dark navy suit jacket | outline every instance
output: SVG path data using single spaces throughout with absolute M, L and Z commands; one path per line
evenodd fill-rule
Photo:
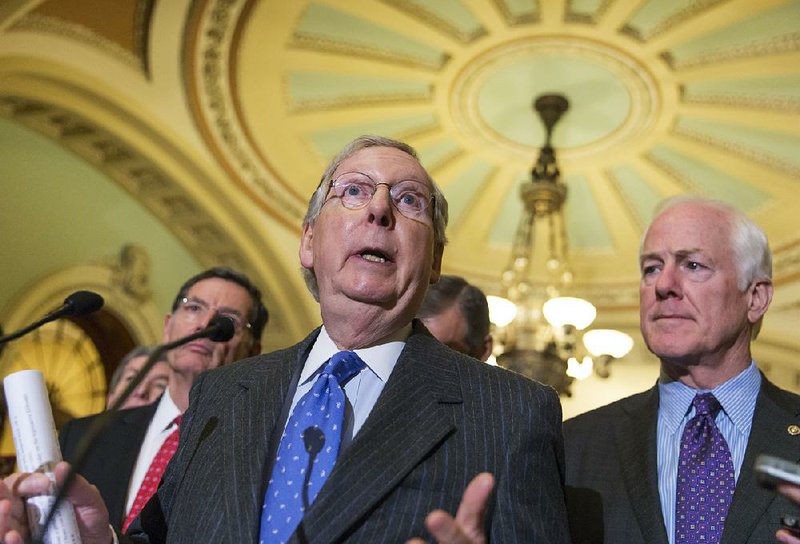
M 104 432 L 99 435 L 90 450 L 80 474 L 97 487 L 108 508 L 112 526 L 119 528 L 124 520 L 127 494 L 130 481 L 139 452 L 149 425 L 156 411 L 158 401 L 150 405 L 121 411 L 116 414 Z M 94 415 L 69 421 L 61 430 L 60 439 L 62 453 L 65 460 L 72 462 L 80 441 L 99 415 Z
M 423 522 L 429 511 L 440 507 L 454 514 L 467 484 L 478 472 L 491 471 L 498 480 L 487 517 L 486 529 L 491 542 L 507 544 L 558 544 L 569 542 L 563 490 L 563 450 L 559 401 L 553 389 L 457 353 L 435 340 L 420 323 L 415 321 L 413 331 L 376 405 L 352 443 L 340 455 L 337 464 L 302 522 L 306 538 L 316 544 L 343 543 L 401 543 L 412 536 L 428 536 Z M 182 424 L 180 446 L 166 473 L 160 489 L 128 531 L 134 542 L 213 543 L 256 543 L 271 454 L 284 406 L 293 397 L 292 377 L 305 359 L 318 330 L 302 342 L 288 349 L 248 359 L 204 374 L 196 383 Z M 295 534 L 291 542 L 304 541 Z
M 641 544 L 668 544 L 667 536 L 660 504 L 657 470 L 657 413 L 659 401 L 658 388 L 654 388 L 568 420 L 564 424 L 567 472 L 567 499 L 571 531 L 574 543 Z M 800 396 L 781 390 L 762 376 L 762 385 L 757 399 L 749 441 L 723 534 L 722 544 L 760 544 L 773 543 L 782 515 L 798 511 L 787 500 L 757 486 L 753 469 L 755 458 L 763 452 L 796 461 L 800 460 L 800 436 L 789 431 L 800 424 Z

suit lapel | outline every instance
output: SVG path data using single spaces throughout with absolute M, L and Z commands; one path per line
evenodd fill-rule
M 441 404 L 461 403 L 461 396 L 457 368 L 451 364 L 442 364 L 442 347 L 426 333 L 415 327 L 390 378 L 365 424 L 349 448 L 342 453 L 330 477 L 304 519 L 306 534 L 314 535 L 316 543 L 335 542 L 391 492 L 417 464 L 456 427 Z M 343 493 L 347 494 L 346 508 L 342 508 Z
M 628 416 L 616 426 L 617 450 L 619 454 L 624 486 L 630 498 L 630 502 L 645 542 L 649 544 L 668 544 L 658 490 L 656 445 L 658 402 L 658 389 L 655 387 L 648 391 L 631 399 L 623 408 Z
M 158 405 L 157 401 L 152 404 L 141 408 L 125 411 L 119 420 L 119 425 L 113 421 L 104 434 L 103 455 L 114 460 L 108 467 L 109 478 L 104 492 L 107 498 L 107 507 L 109 511 L 110 521 L 115 527 L 121 526 L 125 516 L 128 490 L 137 459 L 146 433 Z
M 735 492 L 727 518 L 722 543 L 746 542 L 772 501 L 776 499 L 777 495 L 758 486 L 753 469 L 756 457 L 762 453 L 786 458 L 797 463 L 800 449 L 800 437 L 787 433 L 787 426 L 800 424 L 800 405 L 794 397 L 779 389 L 762 375 L 762 384 L 756 404 L 749 440 Z
M 227 429 L 225 435 L 230 437 L 231 445 L 221 466 L 226 487 L 226 496 L 237 498 L 226 503 L 227 518 L 233 521 L 229 528 L 231 541 L 240 542 L 257 542 L 260 525 L 260 518 L 266 484 L 269 477 L 267 471 L 270 464 L 269 453 L 273 448 L 274 430 L 281 420 L 281 415 L 300 356 L 305 357 L 306 349 L 316 335 L 316 331 L 303 342 L 287 350 L 265 357 L 254 365 L 251 371 L 235 385 L 221 424 Z

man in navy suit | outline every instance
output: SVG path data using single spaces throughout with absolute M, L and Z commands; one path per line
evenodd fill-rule
M 214 267 L 192 276 L 180 288 L 164 323 L 163 342 L 170 342 L 203 329 L 215 314 L 227 315 L 237 324 L 233 337 L 225 342 L 213 342 L 207 339 L 199 339 L 167 352 L 167 387 L 163 394 L 144 406 L 118 412 L 106 429 L 95 440 L 81 469 L 81 474 L 98 489 L 108 509 L 112 526 L 119 529 L 127 518 L 135 517 L 139 510 L 128 516 L 152 462 L 164 442 L 175 429 L 174 419 L 186 410 L 189 403 L 189 392 L 200 373 L 259 353 L 261 335 L 268 319 L 268 312 L 262 301 L 260 292 L 244 274 L 230 268 Z M 72 460 L 83 437 L 99 416 L 95 415 L 70 421 L 62 428 L 60 438 L 62 452 L 65 460 Z
M 773 297 L 771 256 L 764 232 L 745 215 L 723 202 L 693 197 L 678 197 L 664 202 L 643 238 L 640 253 L 640 327 L 648 347 L 661 360 L 661 375 L 654 388 L 572 419 L 564 423 L 567 470 L 567 498 L 573 542 L 582 543 L 674 544 L 688 531 L 703 531 L 704 520 L 720 515 L 718 522 L 711 523 L 702 542 L 757 543 L 773 542 L 783 514 L 793 511 L 788 501 L 758 486 L 752 469 L 757 454 L 766 453 L 797 461 L 800 450 L 800 397 L 776 387 L 758 371 L 749 348 Z M 708 436 L 717 436 L 714 459 L 729 468 L 704 474 L 708 484 L 687 487 L 692 468 L 693 421 L 699 422 L 710 399 L 716 399 L 706 421 Z M 727 484 L 711 485 L 720 474 L 730 474 Z M 703 516 L 699 523 L 687 522 L 694 515 Z M 704 504 L 713 505 L 712 511 L 703 512 Z M 687 541 L 700 541 L 698 534 Z M 697 514 L 686 512 L 699 507 Z
M 345 402 L 340 449 L 333 468 L 288 543 L 400 543 L 417 536 L 448 543 L 501 542 L 505 544 L 567 543 L 568 539 L 563 489 L 563 454 L 560 405 L 555 390 L 451 350 L 435 339 L 415 317 L 428 286 L 439 278 L 447 217 L 447 203 L 408 145 L 389 139 L 365 135 L 353 141 L 332 161 L 313 196 L 303 225 L 299 254 L 309 288 L 320 304 L 322 325 L 296 346 L 207 372 L 198 379 L 182 427 L 180 445 L 159 490 L 123 538 L 142 543 L 241 543 L 272 542 L 261 534 L 261 513 L 286 424 L 294 409 L 333 354 L 341 350 L 354 351 L 366 365 L 344 386 Z M 109 543 L 111 538 L 95 493 L 79 481 L 69 494 L 78 511 L 84 544 Z M 9 481 L 20 495 L 47 487 L 37 474 L 21 482 Z M 17 526 L 18 518 L 0 515 L 0 535 Z M 8 511 L 8 501 L 0 501 L 0 514 Z M 0 498 L 11 493 L 0 486 Z

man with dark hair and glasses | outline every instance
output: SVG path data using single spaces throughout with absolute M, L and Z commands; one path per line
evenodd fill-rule
M 189 403 L 189 392 L 200 373 L 260 353 L 260 338 L 268 319 L 268 312 L 262 301 L 261 293 L 243 273 L 224 267 L 215 267 L 193 276 L 182 285 L 174 300 L 171 311 L 164 323 L 163 342 L 170 342 L 203 329 L 215 315 L 228 316 L 235 324 L 235 334 L 228 342 L 213 342 L 207 339 L 199 339 L 172 350 L 165 355 L 168 365 L 168 387 L 157 402 L 137 408 L 120 411 L 117 417 L 97 439 L 81 471 L 82 475 L 98 488 L 108 508 L 111 524 L 116 528 L 126 528 L 149 497 L 142 484 L 153 477 L 150 468 L 165 442 L 179 426 L 175 419 L 186 410 Z M 61 431 L 61 443 L 64 459 L 71 460 L 81 439 L 98 416 L 90 416 L 68 422 Z
M 311 199 L 303 226 L 299 255 L 308 285 L 319 303 L 323 324 L 297 345 L 203 374 L 198 380 L 182 426 L 181 444 L 165 475 L 163 484 L 122 539 L 138 543 L 359 543 L 368 544 L 416 542 L 415 536 L 444 543 L 565 544 L 568 540 L 563 488 L 563 458 L 559 402 L 555 390 L 446 348 L 415 318 L 429 285 L 438 280 L 445 241 L 447 202 L 407 144 L 375 136 L 363 136 L 350 143 L 332 162 Z M 76 508 L 84 544 L 108 544 L 111 540 L 98 496 L 79 478 L 68 495 Z M 48 482 L 38 474 L 12 487 L 19 494 L 41 491 Z M 0 538 L 9 527 L 8 504 L 0 500 Z M 65 465 L 58 465 L 55 475 L 60 478 Z M 0 485 L 0 498 L 11 493 Z

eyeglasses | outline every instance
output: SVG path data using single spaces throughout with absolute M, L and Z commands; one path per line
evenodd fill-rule
M 180 300 L 176 313 L 184 321 L 191 324 L 195 324 L 203 320 L 211 314 L 218 315 L 228 318 L 234 323 L 235 333 L 240 333 L 245 329 L 251 329 L 251 323 L 245 322 L 240 314 L 229 311 L 220 311 L 212 309 L 209 304 L 201 299 L 194 298 L 190 299 L 185 297 Z
M 360 172 L 348 172 L 340 175 L 329 183 L 336 197 L 340 199 L 342 204 L 349 209 L 358 209 L 367 205 L 372 199 L 379 185 L 384 185 L 388 188 L 391 200 L 396 209 L 403 215 L 411 219 L 428 223 L 432 222 L 431 214 L 427 213 L 428 208 L 433 206 L 434 200 L 429 187 L 424 183 L 413 180 L 403 180 L 393 184 L 382 182 L 377 182 L 368 175 Z

